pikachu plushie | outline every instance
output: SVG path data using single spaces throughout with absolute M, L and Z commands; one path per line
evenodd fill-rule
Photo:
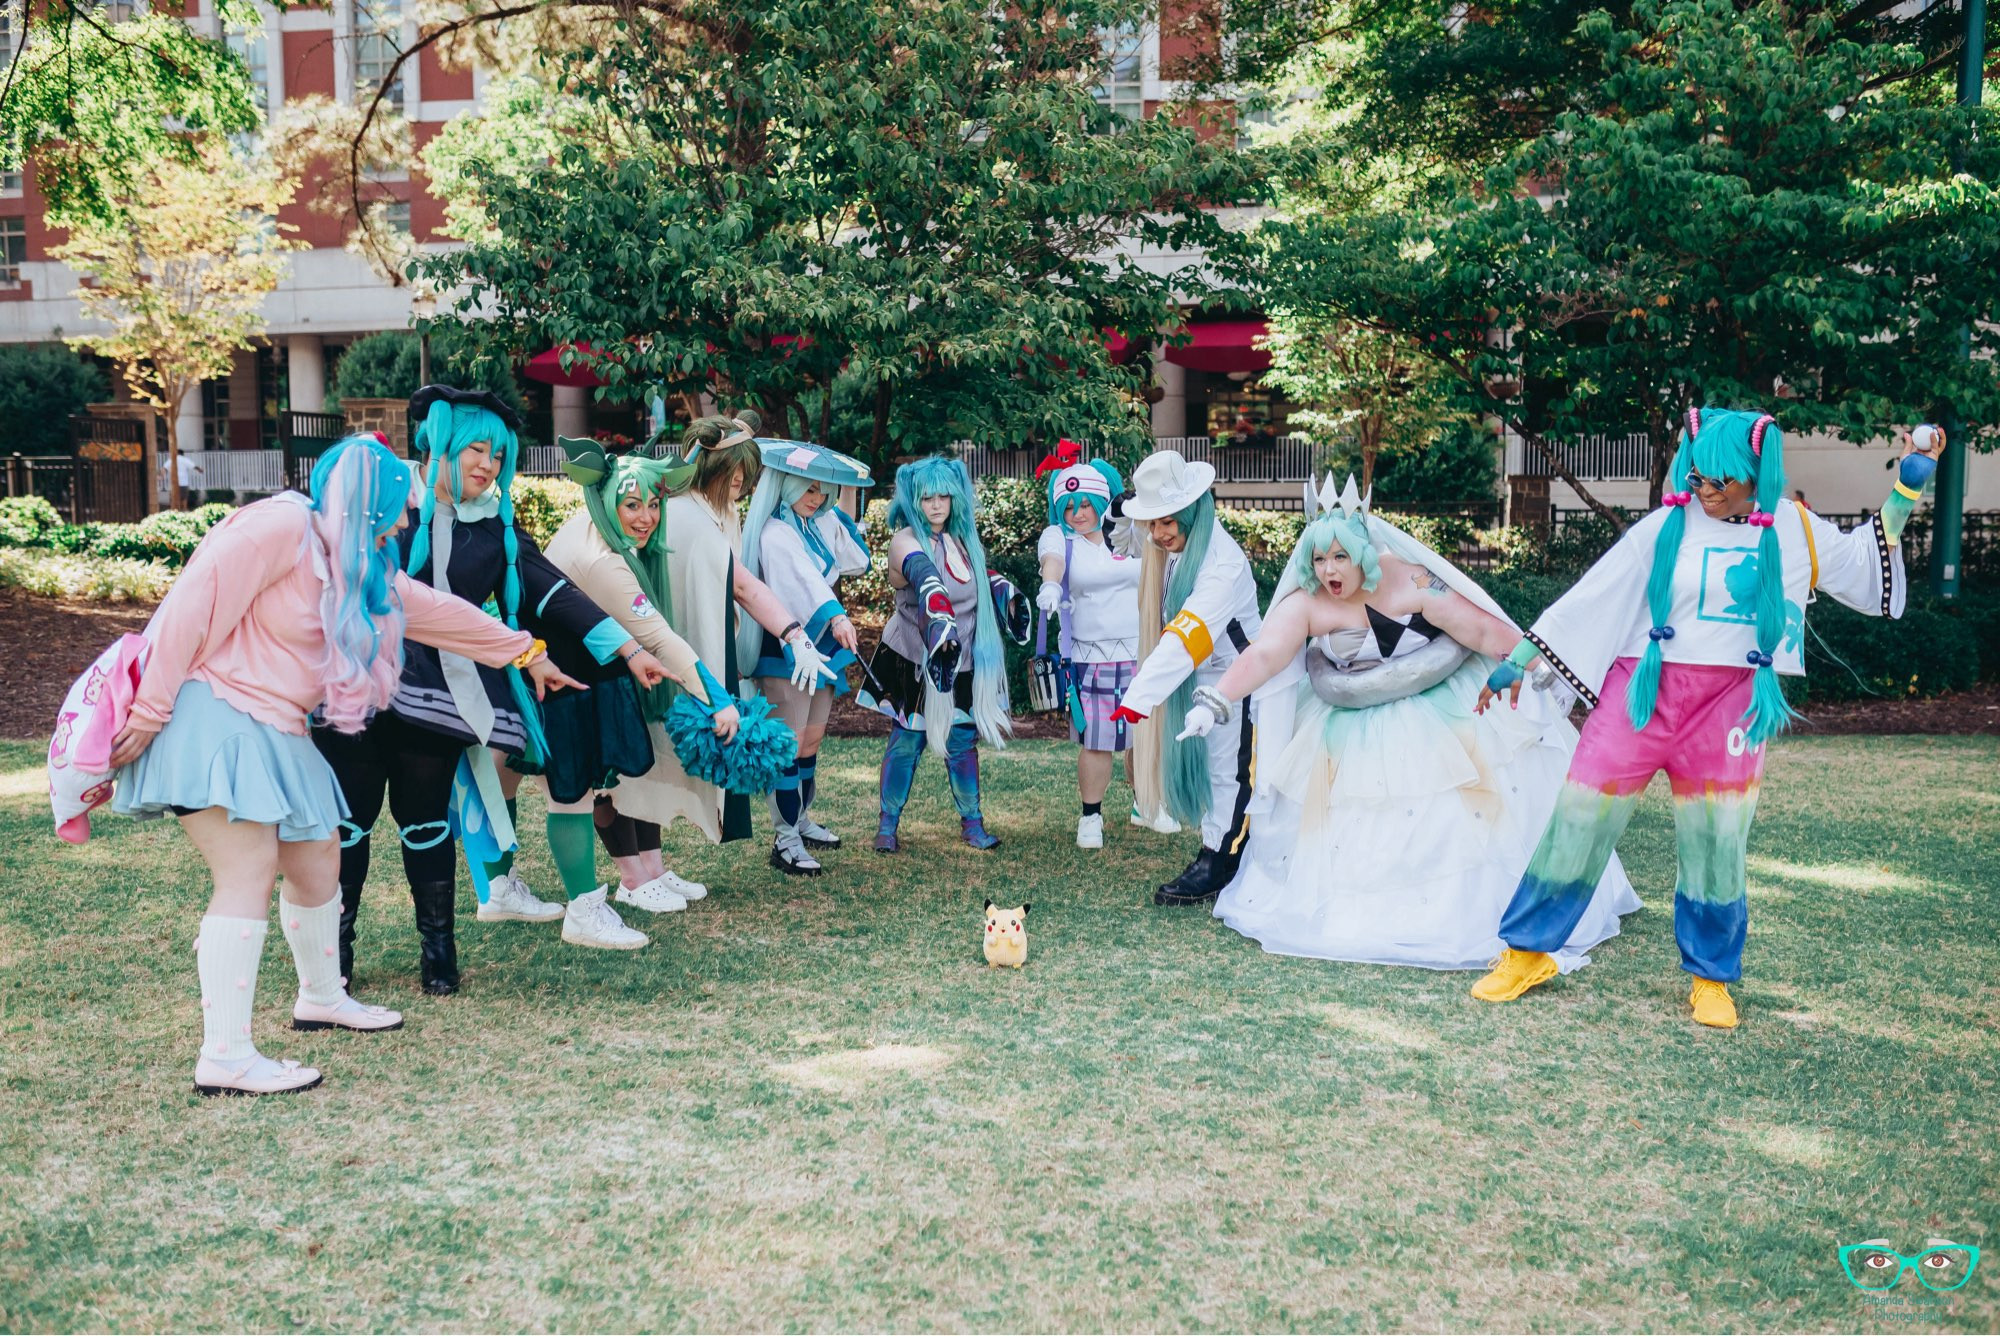
M 986 960 L 991 967 L 1009 967 L 1018 969 L 1025 964 L 1027 953 L 1025 919 L 1031 907 L 1025 903 L 1014 909 L 997 909 L 991 900 L 986 900 L 985 907 L 984 951 Z

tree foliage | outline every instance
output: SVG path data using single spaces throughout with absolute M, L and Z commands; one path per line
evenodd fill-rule
M 115 22 L 86 0 L 51 0 L 18 8 L 16 58 L 0 72 L 0 166 L 19 168 L 32 161 L 51 221 L 60 226 L 110 219 L 119 199 L 141 189 L 153 164 L 167 162 L 197 167 L 207 138 L 253 132 L 261 119 L 245 69 L 236 55 L 166 12 Z
M 1920 77 L 1922 50 L 1845 38 L 1832 15 L 1771 0 L 1645 0 L 1627 25 L 1600 11 L 1577 25 L 1602 65 L 1585 110 L 1564 110 L 1481 173 L 1423 172 L 1395 205 L 1316 213 L 1301 207 L 1265 231 L 1261 286 L 1276 306 L 1329 311 L 1415 340 L 1454 378 L 1467 405 L 1496 412 L 1572 479 L 1560 441 L 1588 432 L 1645 431 L 1653 442 L 1655 496 L 1683 410 L 1691 404 L 1781 404 L 1787 429 L 1830 429 L 1858 442 L 1951 407 L 1970 422 L 2000 421 L 2000 381 L 1995 381 L 1992 266 L 2000 256 L 2000 201 L 1991 184 L 2000 165 L 1985 111 L 1959 109 Z M 1333 160 L 1358 148 L 1337 131 L 1321 149 Z M 1969 325 L 1977 357 L 1966 361 L 1959 339 Z
M 261 303 L 283 277 L 285 251 L 295 247 L 274 215 L 289 200 L 294 186 L 264 163 L 239 155 L 226 141 L 202 140 L 194 163 L 166 157 L 141 170 L 131 189 L 107 196 L 108 218 L 78 220 L 66 242 L 50 253 L 88 281 L 76 291 L 83 313 L 106 327 L 70 340 L 117 362 L 134 394 L 162 411 L 168 422 L 169 460 L 179 453 L 178 419 L 181 402 L 206 379 L 228 375 L 235 356 L 262 327 Z M 168 468 L 173 505 L 179 507 L 178 469 Z
M 1144 343 L 1172 319 L 1177 264 L 1135 258 L 1230 250 L 1234 240 L 1201 204 L 1236 200 L 1255 186 L 1234 146 L 1163 118 L 1115 127 L 1090 93 L 1100 31 L 1139 12 L 1128 3 L 995 5 L 949 0 L 913 7 L 882 0 L 795 0 L 752 8 L 695 0 L 670 20 L 635 13 L 618 43 L 570 58 L 554 72 L 549 114 L 534 116 L 533 133 L 557 135 L 552 156 L 520 152 L 521 125 L 493 124 L 488 148 L 464 141 L 453 146 L 454 217 L 470 221 L 467 249 L 423 261 L 419 270 L 491 320 L 467 331 L 495 352 L 567 347 L 621 395 L 653 391 L 757 404 L 772 429 L 810 436 L 831 417 L 834 380 L 855 378 L 868 399 L 867 438 L 838 443 L 878 454 L 938 447 L 958 438 L 998 442 L 1089 432 L 1136 441 L 1146 433 L 1135 396 L 1145 369 L 1113 366 L 1102 340 L 1107 330 Z
M 340 400 L 350 398 L 407 398 L 420 388 L 421 355 L 419 337 L 409 331 L 391 330 L 368 335 L 349 344 L 336 363 L 328 392 L 327 412 L 337 412 Z M 435 382 L 493 391 L 518 412 L 525 411 L 520 389 L 509 368 L 489 361 L 479 365 L 433 355 L 430 378 Z
M 0 345 L 0 420 L 10 424 L 9 450 L 32 455 L 70 452 L 69 417 L 93 402 L 106 400 L 110 383 L 101 369 L 60 343 Z

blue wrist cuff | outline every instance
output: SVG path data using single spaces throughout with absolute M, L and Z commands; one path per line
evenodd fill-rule
M 599 664 L 607 664 L 619 657 L 618 650 L 628 641 L 634 639 L 630 632 L 614 619 L 607 617 L 583 637 L 583 644 Z
M 1904 485 L 1920 492 L 1931 480 L 1937 468 L 1937 461 L 1925 454 L 1912 454 L 1902 459 L 1899 468 L 1899 479 Z
M 1492 670 L 1486 682 L 1487 688 L 1497 694 L 1506 691 L 1523 678 L 1522 669 L 1509 661 L 1503 660 Z
M 723 709 L 735 705 L 734 699 L 722 683 L 718 681 L 706 665 L 698 660 L 696 664 L 696 671 L 709 697 L 708 703 L 704 705 L 689 693 L 689 698 L 711 717 Z

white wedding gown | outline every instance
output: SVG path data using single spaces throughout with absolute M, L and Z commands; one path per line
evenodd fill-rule
M 1578 738 L 1556 699 L 1524 689 L 1518 711 L 1499 704 L 1481 716 L 1472 710 L 1493 661 L 1475 653 L 1447 680 L 1414 696 L 1358 710 L 1329 707 L 1301 680 L 1288 732 L 1269 774 L 1259 774 L 1246 854 L 1237 877 L 1215 902 L 1214 915 L 1273 954 L 1451 970 L 1484 969 L 1502 949 L 1497 927 L 1550 815 Z M 1359 671 L 1411 652 L 1440 634 L 1420 617 L 1393 619 L 1371 610 L 1369 630 L 1336 632 L 1316 642 L 1340 671 Z M 1620 916 L 1641 907 L 1632 885 L 1614 855 L 1580 924 L 1556 960 L 1565 972 L 1587 963 L 1589 948 L 1618 934 Z

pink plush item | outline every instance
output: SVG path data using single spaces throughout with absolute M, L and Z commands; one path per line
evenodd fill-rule
M 67 692 L 48 751 L 49 791 L 58 836 L 67 842 L 80 845 L 90 837 L 89 811 L 109 800 L 113 787 L 110 757 L 113 740 L 127 723 L 151 649 L 143 636 L 128 633 L 104 651 Z

